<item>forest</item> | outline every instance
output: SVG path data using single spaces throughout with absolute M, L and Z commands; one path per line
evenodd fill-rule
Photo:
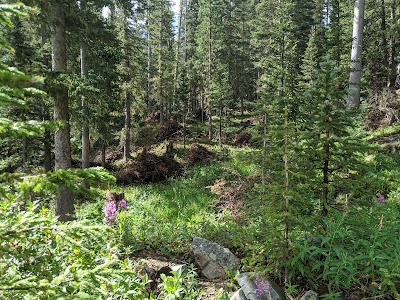
M 400 26 L 400 4 L 395 0 L 146 0 L 0 0 L 0 300 L 23 299 L 187 300 L 400 299 L 400 88 L 399 84 Z M 209 273 L 208 265 L 220 268 L 217 275 Z M 213 249 L 200 259 L 200 250 Z

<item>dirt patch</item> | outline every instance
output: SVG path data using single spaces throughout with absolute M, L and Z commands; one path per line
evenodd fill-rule
M 188 152 L 185 157 L 186 164 L 189 166 L 192 166 L 197 163 L 209 163 L 215 161 L 215 159 L 216 155 L 212 152 L 210 151 L 206 148 L 198 144 L 193 144 Z
M 116 175 L 118 184 L 126 185 L 134 183 L 140 183 L 161 182 L 173 177 L 180 175 L 182 171 L 182 166 L 169 155 L 158 156 L 154 154 L 149 152 L 146 149 L 136 157 L 131 164 L 127 166 Z
M 230 288 L 226 281 L 218 280 L 209 280 L 202 278 L 201 277 L 198 281 L 197 288 L 202 291 L 200 296 L 202 300 L 206 300 L 217 299 L 217 295 L 218 295 L 220 290 L 222 289 L 226 291 L 230 290 Z
M 237 146 L 246 146 L 250 145 L 250 141 L 252 136 L 251 135 L 250 133 L 246 131 L 242 131 L 234 136 L 233 144 Z
M 208 187 L 211 191 L 213 193 L 220 197 L 215 201 L 215 205 L 218 210 L 223 210 L 225 209 L 231 211 L 232 217 L 236 220 L 240 219 L 243 215 L 243 211 L 244 205 L 243 197 L 246 191 L 246 188 L 248 184 L 248 180 L 242 181 L 228 181 L 224 179 L 218 179 L 213 185 Z

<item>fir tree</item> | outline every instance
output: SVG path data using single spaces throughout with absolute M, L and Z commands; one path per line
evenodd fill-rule
M 351 178 L 351 173 L 356 174 L 357 170 L 361 165 L 361 158 L 365 149 L 365 145 L 359 137 L 353 135 L 352 131 L 355 127 L 354 112 L 347 110 L 345 105 L 346 89 L 339 88 L 339 70 L 335 67 L 335 63 L 329 60 L 321 64 L 316 78 L 304 95 L 305 99 L 302 109 L 303 122 L 300 137 L 299 151 L 306 163 L 302 172 L 308 179 L 310 187 L 316 187 L 315 193 L 320 202 L 320 211 L 322 216 L 326 216 L 333 201 L 335 191 L 339 190 L 346 191 L 350 183 L 346 178 Z

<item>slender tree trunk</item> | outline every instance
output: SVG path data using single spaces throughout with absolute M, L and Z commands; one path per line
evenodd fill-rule
M 90 151 L 89 128 L 89 111 L 85 96 L 82 96 L 82 109 L 83 115 L 82 138 L 82 168 L 89 168 L 90 166 L 89 155 Z M 86 50 L 84 46 L 81 46 L 80 53 L 81 51 L 81 76 L 82 78 L 86 76 L 87 76 L 86 55 Z
M 45 171 L 47 172 L 51 171 L 52 159 L 51 154 L 52 156 L 51 147 L 51 133 L 49 129 L 46 129 L 44 133 L 43 141 L 44 161 L 43 166 Z M 48 105 L 45 102 L 43 97 L 43 121 L 49 121 L 50 119 L 50 113 Z M 47 37 L 46 28 L 44 23 L 42 23 L 41 26 L 41 44 L 42 48 L 43 48 L 46 42 Z M 49 67 L 49 61 L 46 55 L 44 55 L 43 58 L 43 64 L 46 68 Z M 41 7 L 41 10 L 44 11 L 44 7 Z
M 163 60 L 164 60 L 163 53 L 163 27 L 164 11 L 162 5 L 160 5 L 160 20 L 159 27 L 160 25 L 159 39 L 159 43 L 158 70 L 158 74 L 159 78 L 157 91 L 160 104 L 160 124 L 164 124 L 165 121 L 166 105 L 164 97 L 164 83 Z
M 151 41 L 150 26 L 150 22 L 149 18 L 150 14 L 150 0 L 148 0 L 147 4 L 148 8 L 147 15 L 147 112 L 149 113 L 153 113 L 152 94 L 151 71 L 151 66 L 152 48 Z
M 397 63 L 396 59 L 397 53 L 397 43 L 396 36 L 395 34 L 391 34 L 390 43 L 390 53 L 389 70 L 388 87 L 395 87 L 396 80 L 397 76 Z M 396 0 L 391 0 L 390 7 L 390 15 L 392 26 L 397 23 L 396 8 Z
M 290 242 L 289 237 L 289 165 L 288 161 L 289 155 L 289 136 L 288 117 L 289 119 L 288 113 L 288 109 L 286 106 L 285 111 L 285 124 L 284 122 L 285 130 L 285 139 L 284 162 L 285 184 L 285 194 L 284 198 L 285 202 L 285 217 L 284 221 L 285 225 L 285 261 L 289 261 L 289 246 Z M 289 283 L 289 272 L 287 264 L 285 267 L 285 272 L 284 277 L 286 286 Z
M 329 173 L 330 153 L 330 146 L 329 142 L 330 134 L 331 133 L 327 132 L 327 140 L 324 148 L 325 155 L 324 159 L 323 174 L 323 195 L 321 212 L 321 216 L 327 216 L 328 212 L 328 208 L 329 180 Z
M 350 92 L 347 98 L 347 106 L 350 108 L 358 108 L 360 104 L 360 88 L 362 65 L 361 61 L 362 55 L 363 27 L 364 19 L 364 0 L 355 0 L 354 9 L 353 33 L 352 38 L 352 45 L 350 70 L 349 85 Z
M 52 162 L 51 141 L 51 135 L 50 130 L 46 129 L 44 133 L 44 139 L 43 137 L 44 145 L 44 162 L 43 166 L 45 171 L 47 172 L 51 171 L 52 166 Z M 49 121 L 50 119 L 50 114 L 48 106 L 44 103 L 43 104 L 43 120 L 45 121 Z
M 102 140 L 101 149 L 101 163 L 102 167 L 106 167 L 106 143 L 104 139 Z
M 267 114 L 265 104 L 264 106 L 263 125 L 263 141 L 262 158 L 262 162 L 261 179 L 263 187 L 265 185 L 266 169 L 265 165 L 266 163 L 266 159 L 267 137 Z
M 211 92 L 212 68 L 212 14 L 211 16 L 212 12 L 211 5 L 212 7 L 212 1 L 210 0 L 209 3 L 209 12 L 208 43 L 208 93 L 207 97 L 208 103 L 208 130 L 209 140 L 212 140 L 213 136 L 212 119 L 212 109 Z
M 183 4 L 183 0 L 180 0 L 180 7 L 179 18 L 178 27 L 177 46 L 176 52 L 175 67 L 174 77 L 173 92 L 173 101 L 176 101 L 176 92 L 178 84 L 179 72 L 180 56 L 181 40 L 182 22 Z
M 82 131 L 82 154 L 81 161 L 82 159 L 81 165 L 82 169 L 89 168 L 90 166 L 90 162 L 89 158 L 90 152 L 89 126 L 89 109 L 84 95 L 82 95 L 81 100 L 83 118 Z M 88 72 L 86 62 L 86 48 L 82 45 L 80 50 L 81 58 L 81 76 L 82 78 L 86 77 Z M 81 183 L 86 189 L 90 188 L 89 182 L 85 180 Z
M 71 167 L 70 127 L 69 122 L 68 92 L 67 89 L 59 85 L 58 92 L 54 97 L 54 121 L 64 123 L 55 133 L 55 170 L 66 169 Z M 66 44 L 65 31 L 65 20 L 64 9 L 62 5 L 55 5 L 53 8 L 53 27 L 51 40 L 52 50 L 52 71 L 56 73 L 66 72 L 67 66 Z M 64 221 L 73 220 L 75 211 L 74 204 L 74 199 L 72 191 L 65 186 L 60 186 L 59 193 L 55 201 L 55 213 L 59 218 L 60 221 Z
M 341 58 L 341 33 L 340 16 L 341 18 L 340 9 L 340 1 L 336 0 L 335 3 L 336 9 L 337 27 L 335 35 L 336 33 L 336 37 L 337 55 L 336 59 L 337 63 L 337 67 L 340 68 Z
M 381 0 L 381 34 L 382 38 L 383 58 L 383 62 L 386 70 L 389 70 L 389 61 L 388 44 L 386 36 L 387 32 L 386 15 L 386 7 L 385 0 Z
M 126 94 L 125 123 L 125 135 L 124 154 L 124 160 L 126 161 L 131 158 L 130 151 L 130 146 L 131 138 L 130 134 L 131 130 L 131 99 L 132 97 L 131 92 L 128 91 Z
M 219 145 L 222 150 L 222 127 L 223 111 L 223 107 L 221 103 L 220 103 L 219 108 Z M 221 100 L 219 101 L 221 102 Z
M 21 140 L 22 142 L 21 156 L 22 160 L 22 164 L 25 166 L 27 164 L 28 158 L 28 149 L 27 138 L 26 136 L 22 136 Z M 24 121 L 26 121 L 25 112 L 22 112 L 21 120 Z

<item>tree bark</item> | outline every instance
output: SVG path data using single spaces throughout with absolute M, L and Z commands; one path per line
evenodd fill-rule
M 82 109 L 83 115 L 82 138 L 82 168 L 89 168 L 90 166 L 89 156 L 90 150 L 89 127 L 89 111 L 85 96 L 82 96 Z M 81 46 L 80 53 L 81 51 L 81 77 L 83 77 L 87 76 L 86 55 L 86 50 L 84 46 Z
M 130 145 L 131 139 L 130 135 L 131 129 L 131 96 L 132 98 L 131 92 L 127 91 L 126 95 L 126 99 L 125 118 L 125 134 L 124 153 L 124 160 L 126 161 L 131 157 L 130 152 Z
M 25 166 L 27 164 L 28 160 L 28 145 L 27 138 L 26 136 L 22 136 L 22 164 Z M 22 118 L 21 116 L 22 121 L 26 121 L 25 113 L 23 111 Z
M 360 86 L 362 66 L 361 60 L 362 56 L 363 27 L 364 19 L 364 0 L 356 0 L 354 6 L 354 13 L 353 28 L 352 43 L 350 71 L 349 84 L 349 94 L 347 98 L 347 108 L 358 108 L 360 104 Z
M 327 140 L 324 146 L 324 156 L 323 177 L 323 190 L 321 210 L 321 216 L 326 217 L 328 214 L 328 210 L 329 178 L 329 174 L 330 154 L 330 143 L 329 145 L 330 132 L 326 132 L 327 138 Z
M 101 163 L 102 167 L 106 167 L 106 143 L 104 139 L 102 140 L 101 149 Z
M 211 91 L 212 69 L 212 27 L 211 29 L 212 23 L 212 11 L 211 7 L 212 5 L 212 1 L 210 0 L 209 3 L 209 15 L 208 42 L 208 93 L 207 97 L 208 103 L 208 132 L 209 140 L 212 140 L 213 136 L 212 119 L 212 110 Z
M 175 68 L 174 75 L 173 94 L 173 101 L 176 101 L 176 95 L 178 83 L 179 73 L 180 56 L 181 40 L 182 23 L 183 5 L 183 0 L 180 0 L 180 8 L 178 26 L 177 46 L 176 51 Z
M 387 32 L 386 17 L 386 7 L 385 0 L 381 0 L 381 32 L 382 38 L 383 58 L 383 63 L 387 71 L 388 69 L 389 71 L 389 62 L 388 45 L 386 36 Z
M 389 68 L 388 83 L 388 87 L 394 88 L 395 86 L 396 81 L 397 77 L 397 63 L 396 59 L 397 53 L 397 43 L 395 34 L 391 34 L 390 43 L 390 55 Z M 396 24 L 397 20 L 396 13 L 396 0 L 391 0 L 390 7 L 390 17 L 392 25 Z
M 164 12 L 163 5 L 161 2 L 160 6 L 160 10 L 159 35 L 159 47 L 158 52 L 159 50 L 158 61 L 158 85 L 157 89 L 158 99 L 160 106 L 160 124 L 164 124 L 166 115 L 167 105 L 165 102 L 164 95 L 164 74 L 163 65 L 164 61 L 163 48 L 163 30 Z
M 57 93 L 54 97 L 54 121 L 62 123 L 61 127 L 55 131 L 55 170 L 66 169 L 71 168 L 71 157 L 70 134 L 68 96 L 68 92 L 66 88 L 60 85 Z M 66 72 L 67 66 L 65 27 L 65 19 L 64 10 L 62 5 L 55 5 L 53 8 L 53 24 L 51 40 L 52 50 L 52 71 L 56 73 Z M 74 219 L 75 210 L 74 205 L 74 199 L 72 191 L 65 186 L 60 186 L 58 195 L 55 200 L 55 213 L 62 222 Z
M 149 18 L 150 12 L 150 0 L 148 0 L 147 5 L 148 5 L 147 20 L 147 113 L 149 114 L 153 112 L 152 95 L 151 70 L 151 66 L 152 48 L 151 42 L 150 27 L 150 22 Z
M 44 144 L 44 162 L 43 166 L 45 171 L 47 172 L 51 171 L 52 166 L 52 162 L 51 141 L 51 135 L 50 130 L 46 129 L 45 131 L 43 140 Z M 48 106 L 44 103 L 43 106 L 43 120 L 46 121 L 50 120 L 50 114 Z
M 51 134 L 49 129 L 46 129 L 44 133 L 43 141 L 44 161 L 43 166 L 45 171 L 47 172 L 51 171 L 52 160 L 51 143 Z M 47 38 L 47 34 L 45 25 L 44 20 L 41 25 L 41 47 L 43 48 L 46 42 Z M 43 121 L 49 121 L 50 119 L 50 113 L 49 108 L 43 98 Z M 49 67 L 49 60 L 48 58 L 45 54 L 43 57 L 43 64 L 45 68 Z M 41 5 L 41 10 L 43 11 L 44 10 L 43 5 Z

